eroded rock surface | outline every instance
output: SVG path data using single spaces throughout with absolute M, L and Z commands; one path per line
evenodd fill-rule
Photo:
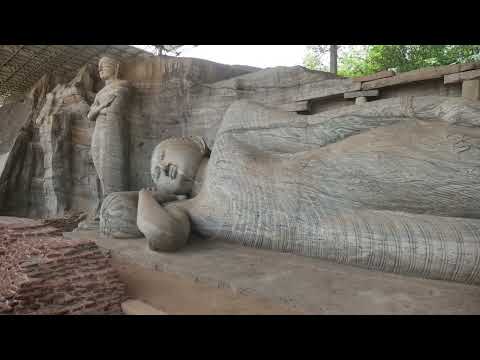
M 90 65 L 80 69 L 75 79 L 66 79 L 45 75 L 26 96 L 25 105 L 19 101 L 4 105 L 0 111 L 0 124 L 8 124 L 8 133 L 1 131 L 0 162 L 4 169 L 0 186 L 0 213 L 6 215 L 41 217 L 60 215 L 67 211 L 92 209 L 100 195 L 97 189 L 99 185 L 91 151 L 93 128 L 87 118 L 95 96 L 105 84 L 99 79 L 96 67 Z M 162 56 L 152 60 L 138 59 L 125 64 L 124 78 L 131 83 L 131 107 L 122 114 L 130 131 L 124 145 L 129 147 L 129 153 L 126 157 L 128 171 L 122 175 L 132 191 L 152 184 L 149 174 L 149 156 L 157 143 L 171 134 L 190 133 L 188 99 L 194 84 L 211 83 L 252 72 L 259 69 L 242 66 L 232 66 L 196 59 Z M 25 127 L 29 138 L 19 134 L 21 126 Z M 15 142 L 19 142 L 14 152 L 10 151 Z M 206 129 L 210 126 L 206 124 L 201 129 Z
M 41 217 L 62 216 L 67 210 L 84 210 L 95 195 L 95 174 L 89 153 L 91 133 L 86 117 L 92 101 L 98 80 L 93 67 L 87 66 L 80 70 L 75 78 L 67 82 L 51 76 L 44 76 L 32 89 L 25 100 L 31 106 L 27 115 L 23 119 L 23 127 L 17 131 L 5 161 L 4 170 L 0 176 L 0 210 L 3 214 L 20 216 Z

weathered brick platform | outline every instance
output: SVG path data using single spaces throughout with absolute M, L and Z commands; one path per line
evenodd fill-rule
M 0 289 L 0 314 L 122 314 L 120 305 L 125 299 L 125 286 L 119 279 L 118 275 L 111 265 L 109 259 L 93 241 L 87 239 L 69 240 L 62 237 L 63 232 L 70 229 L 75 222 L 68 219 L 41 221 L 4 217 L 0 217 Z

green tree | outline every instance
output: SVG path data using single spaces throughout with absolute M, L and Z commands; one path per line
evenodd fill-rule
M 424 67 L 454 64 L 476 61 L 480 61 L 480 45 L 369 45 L 364 47 L 358 46 L 343 47 L 348 49 L 341 54 L 339 60 L 339 75 L 351 77 L 368 75 L 383 70 L 391 69 L 397 72 L 403 72 L 418 69 Z M 314 60 L 310 60 L 310 64 L 314 64 Z M 304 64 L 308 67 L 307 63 Z
M 307 52 L 304 58 L 304 66 L 310 69 L 315 70 L 327 71 L 336 74 L 338 73 L 338 60 L 343 54 L 345 50 L 343 45 L 311 45 L 307 47 Z
M 326 45 L 311 45 L 307 46 L 307 50 L 303 62 L 304 66 L 309 69 L 314 70 L 325 71 L 329 71 L 328 66 L 325 62 L 325 56 L 328 52 L 328 49 Z

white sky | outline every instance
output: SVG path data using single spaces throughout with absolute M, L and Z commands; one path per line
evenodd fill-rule
M 194 47 L 191 45 L 186 45 L 182 50 L 181 57 L 191 57 L 209 60 L 224 64 L 235 65 L 246 65 L 263 68 L 279 66 L 289 66 L 302 65 L 306 50 L 306 45 L 201 45 Z M 146 45 L 133 45 L 142 48 Z

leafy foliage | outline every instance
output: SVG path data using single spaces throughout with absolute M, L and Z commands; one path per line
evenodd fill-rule
M 307 51 L 304 58 L 304 66 L 309 69 L 316 70 L 324 71 L 328 71 L 328 67 L 325 63 L 325 56 L 328 52 L 327 45 L 312 45 L 307 47 Z
M 476 61 L 480 61 L 480 45 L 369 45 L 365 46 L 344 46 L 344 52 L 339 54 L 339 75 L 351 77 L 368 75 L 383 70 L 391 69 L 397 72 L 403 72 L 431 66 L 435 66 Z M 309 68 L 320 70 L 326 68 L 321 66 L 321 58 L 314 49 L 309 49 L 305 57 L 304 65 Z M 326 47 L 323 45 L 312 46 L 312 48 L 318 47 L 321 48 Z M 318 60 L 314 59 L 316 54 Z

